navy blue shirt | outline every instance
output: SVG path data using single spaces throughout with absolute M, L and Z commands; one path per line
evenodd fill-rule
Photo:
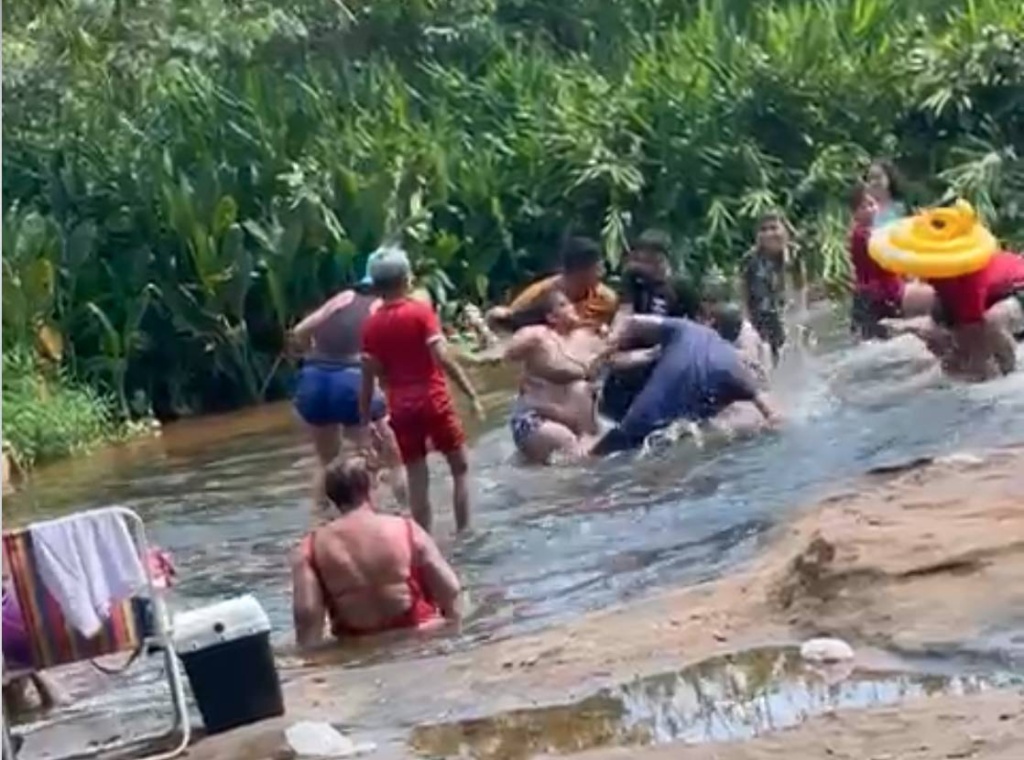
M 598 444 L 597 453 L 640 445 L 649 434 L 679 419 L 698 421 L 709 419 L 734 402 L 753 399 L 757 391 L 753 380 L 743 366 L 737 350 L 713 329 L 687 319 L 666 318 L 660 328 L 661 355 L 643 389 L 633 402 L 618 428 L 608 436 L 618 443 Z

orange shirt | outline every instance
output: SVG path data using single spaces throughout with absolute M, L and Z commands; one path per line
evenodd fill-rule
M 582 297 L 573 301 L 580 318 L 584 323 L 595 325 L 610 325 L 618 309 L 618 298 L 614 291 L 605 285 L 600 283 Z M 515 311 L 523 309 L 548 290 L 558 286 L 561 275 L 556 274 L 537 281 L 531 284 L 512 301 L 510 308 Z

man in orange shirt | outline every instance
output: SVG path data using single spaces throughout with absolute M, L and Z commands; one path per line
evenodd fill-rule
M 493 329 L 514 329 L 514 315 L 524 312 L 545 294 L 556 288 L 560 289 L 574 305 L 582 325 L 599 328 L 610 326 L 618 307 L 618 299 L 615 292 L 601 282 L 603 274 L 603 257 L 599 244 L 587 238 L 573 237 L 566 242 L 561 253 L 561 272 L 534 282 L 515 298 L 508 307 L 496 307 L 489 312 L 487 318 Z

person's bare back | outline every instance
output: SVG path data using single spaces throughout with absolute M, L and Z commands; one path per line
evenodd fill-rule
M 329 620 L 334 636 L 363 635 L 404 628 L 413 628 L 440 616 L 450 620 L 458 620 L 460 587 L 457 577 L 429 535 L 411 519 L 377 513 L 368 500 L 371 480 L 362 457 L 334 461 L 326 472 L 325 491 L 342 515 L 304 537 L 292 556 L 293 604 L 297 642 L 306 648 L 322 641 L 325 618 Z

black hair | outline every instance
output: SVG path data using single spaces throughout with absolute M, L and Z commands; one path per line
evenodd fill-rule
M 699 314 L 701 299 L 700 291 L 694 281 L 688 277 L 679 275 L 675 277 L 669 284 L 672 296 L 671 303 L 668 310 L 669 316 L 674 317 L 693 319 Z
M 597 242 L 589 238 L 579 237 L 570 237 L 564 243 L 561 250 L 561 263 L 563 272 L 568 273 L 578 272 L 592 267 L 601 262 L 603 258 L 601 247 Z
M 868 168 L 872 166 L 877 166 L 884 172 L 888 179 L 889 185 L 889 193 L 893 200 L 906 200 L 906 182 L 902 174 L 892 160 L 885 158 L 876 158 L 869 163 Z
M 711 324 L 723 339 L 731 343 L 735 342 L 739 337 L 742 330 L 744 319 L 742 309 L 734 302 L 719 302 L 714 304 L 709 315 Z
M 362 505 L 370 495 L 372 480 L 369 464 L 364 457 L 344 455 L 335 459 L 327 466 L 324 476 L 324 488 L 326 496 L 339 511 L 344 514 Z
M 641 233 L 632 245 L 632 250 L 637 251 L 647 251 L 663 257 L 667 259 L 671 257 L 672 244 L 671 237 L 667 232 L 659 229 L 648 229 Z

